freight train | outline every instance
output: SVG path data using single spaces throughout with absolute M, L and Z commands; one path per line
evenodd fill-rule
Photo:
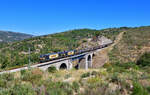
M 75 55 L 76 55 L 88 52 L 103 48 L 107 47 L 109 45 L 113 43 L 108 43 L 110 44 L 106 44 L 98 46 L 91 48 L 82 49 L 78 50 L 72 50 L 60 52 L 55 53 L 51 53 L 40 55 L 40 63 L 46 62 L 58 59 L 68 57 Z

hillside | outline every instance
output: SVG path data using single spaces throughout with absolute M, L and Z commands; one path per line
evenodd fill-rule
M 42 54 L 54 52 L 62 51 L 66 50 L 75 49 L 79 47 L 82 43 L 87 42 L 88 39 L 94 38 L 100 35 L 102 36 L 102 35 L 113 40 L 114 40 L 118 33 L 122 31 L 124 28 L 122 29 L 118 28 L 114 28 L 112 29 L 96 30 L 88 29 L 84 29 L 72 30 L 60 33 L 58 33 L 50 35 L 41 36 L 27 39 L 23 40 L 23 41 L 6 44 L 0 47 L 0 59 L 1 69 L 9 68 L 12 67 L 21 66 L 27 64 L 28 64 L 28 56 L 29 58 L 28 51 L 29 46 L 31 49 L 31 59 L 32 63 L 36 63 L 39 62 L 39 55 Z
M 110 61 L 114 63 L 117 62 L 123 63 L 128 62 L 136 62 L 142 54 L 146 52 L 150 52 L 150 26 L 146 27 L 143 27 L 131 28 L 125 31 L 123 35 L 123 37 L 119 43 L 115 45 L 113 49 L 109 54 Z
M 21 33 L 19 33 L 8 31 L 0 31 L 0 42 L 11 42 L 23 40 L 29 38 L 33 36 L 31 35 Z
M 95 62 L 96 66 L 100 64 L 104 64 L 104 62 L 108 62 L 108 58 L 111 63 L 121 62 L 119 63 L 129 62 L 133 62 L 137 60 L 145 51 L 149 51 L 149 48 L 150 27 L 148 26 L 144 27 L 140 27 L 130 28 L 126 27 L 116 28 L 110 28 L 101 30 L 85 29 L 80 29 L 72 30 L 54 34 L 36 37 L 26 39 L 22 41 L 11 43 L 5 44 L 1 44 L 0 49 L 0 64 L 1 69 L 11 68 L 12 67 L 20 66 L 28 64 L 28 59 L 29 55 L 28 52 L 29 46 L 31 49 L 31 60 L 32 64 L 40 62 L 39 61 L 39 55 L 42 54 L 67 50 L 73 49 L 80 48 L 86 44 L 91 45 L 89 44 L 93 45 L 93 42 L 87 43 L 89 38 L 90 39 L 94 39 L 99 36 L 104 36 L 111 39 L 111 40 L 115 40 L 117 36 L 120 32 L 123 32 L 123 37 L 112 48 L 111 50 L 107 50 L 107 48 L 103 53 L 99 53 L 105 55 L 106 56 L 97 57 Z M 102 59 L 102 63 L 98 63 L 100 59 L 101 61 Z
M 150 91 L 150 48 L 149 50 L 150 44 L 150 28 L 148 25 L 147 27 L 143 27 L 129 28 L 125 27 L 121 28 L 117 28 L 100 30 L 82 29 L 69 31 L 55 34 L 38 37 L 27 39 L 22 41 L 4 45 L 0 48 L 1 56 L 1 69 L 5 69 L 9 68 L 23 65 L 28 63 L 27 59 L 28 57 L 28 46 L 32 47 L 32 52 L 31 56 L 32 62 L 38 62 L 38 55 L 42 53 L 58 51 L 70 49 L 79 48 L 83 45 L 90 44 L 94 44 L 88 41 L 89 39 L 93 39 L 98 36 L 105 36 L 115 41 L 111 46 L 110 46 L 100 51 L 98 55 L 92 60 L 95 61 L 93 65 L 99 68 L 95 69 L 82 70 L 84 69 L 76 70 L 75 69 L 69 70 L 62 70 L 56 71 L 56 68 L 50 68 L 44 72 L 37 68 L 27 70 L 23 70 L 15 73 L 5 74 L 0 75 L 0 95 L 18 95 L 22 94 L 31 95 L 149 95 Z M 100 64 L 103 67 L 99 67 Z

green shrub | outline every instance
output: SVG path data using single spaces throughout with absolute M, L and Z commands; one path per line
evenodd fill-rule
M 45 85 L 47 85 L 46 88 L 47 86 L 46 92 L 47 90 L 48 95 L 72 95 L 73 93 L 73 91 L 71 85 L 69 83 L 59 82 L 51 82 L 53 81 L 50 82 Z
M 110 67 L 107 67 L 107 72 L 110 72 L 108 73 L 113 72 L 113 70 L 112 66 L 108 66 Z
M 79 91 L 79 87 L 80 87 L 78 83 L 74 81 L 72 84 L 73 89 L 77 92 Z
M 93 78 L 88 78 L 87 82 L 89 87 L 94 88 L 95 88 L 101 84 L 102 82 L 101 78 L 99 77 L 91 77 Z
M 148 87 L 147 88 L 147 89 L 150 94 L 150 86 Z
M 1 75 L 0 74 L 0 78 L 4 79 L 5 80 L 10 81 L 14 80 L 14 74 L 10 73 L 6 73 Z
M 70 73 L 69 75 L 68 73 L 67 76 L 66 74 L 64 78 L 67 79 L 71 77 Z
M 118 74 L 120 73 L 116 72 L 114 73 L 113 74 L 111 78 L 111 82 L 119 82 Z
M 35 91 L 33 89 L 31 84 L 20 84 L 16 83 L 15 85 L 6 89 L 0 89 L 0 95 L 36 95 Z
M 33 89 L 31 84 L 16 84 L 11 91 L 11 95 L 36 95 L 35 91 Z
M 31 80 L 33 80 L 32 83 L 36 83 L 40 81 L 39 80 L 42 78 L 43 72 L 39 69 L 37 68 L 32 70 L 32 75 Z
M 11 89 L 0 89 L 0 95 L 11 95 L 10 90 Z
M 30 79 L 32 75 L 31 71 L 25 71 L 27 72 L 23 72 L 25 73 L 21 75 L 21 79 L 24 81 L 30 81 Z
M 5 88 L 7 84 L 7 80 L 0 78 L 0 87 Z
M 113 64 L 107 68 L 107 71 L 110 72 L 117 72 L 121 73 L 124 72 L 128 72 L 128 71 L 130 68 L 138 70 L 139 68 L 138 64 L 137 66 L 136 63 L 132 62 L 122 63 L 118 62 L 114 64 Z
M 86 43 L 87 41 L 88 40 L 83 40 L 82 43 Z
M 88 72 L 83 74 L 82 73 L 81 78 L 85 78 L 90 76 L 90 72 Z
M 56 67 L 52 66 L 48 68 L 48 72 L 51 73 L 55 73 L 57 71 Z
M 149 95 L 149 94 L 146 89 L 141 86 L 138 82 L 134 82 L 133 85 L 133 91 L 131 95 Z
M 24 75 L 26 72 L 26 70 L 22 70 L 20 71 L 21 75 Z
M 98 75 L 98 72 L 94 71 L 92 71 L 91 75 L 95 75 L 94 76 Z
M 121 66 L 125 69 L 128 69 L 132 68 L 138 70 L 140 68 L 135 64 L 137 63 L 132 62 L 128 62 L 126 63 L 118 65 Z
M 137 65 L 144 66 L 142 67 L 146 66 L 150 66 L 150 53 L 146 53 L 142 55 L 137 62 Z
M 42 77 L 43 72 L 40 70 L 38 69 L 34 69 L 30 71 L 26 71 L 21 77 L 22 80 L 24 81 L 28 81 L 32 83 L 35 83 L 39 82 L 39 81 Z
M 119 94 L 114 94 L 107 92 L 108 88 L 108 84 L 106 83 L 93 83 L 95 84 L 91 84 L 85 87 L 85 91 L 80 93 L 82 94 L 80 95 L 117 95 Z

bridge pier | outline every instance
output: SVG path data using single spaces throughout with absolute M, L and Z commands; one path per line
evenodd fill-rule
M 88 68 L 92 68 L 92 58 L 93 54 L 88 54 L 90 55 L 86 55 L 85 58 L 86 59 L 85 62 L 86 65 L 85 66 L 86 71 Z
M 79 65 L 79 69 L 86 69 L 87 71 L 88 68 L 92 68 L 92 63 L 93 53 L 91 53 L 84 56 L 84 58 L 80 59 L 79 60 L 79 64 L 78 62 Z
M 67 69 L 69 70 L 73 68 L 73 65 L 71 60 L 68 60 L 68 68 Z

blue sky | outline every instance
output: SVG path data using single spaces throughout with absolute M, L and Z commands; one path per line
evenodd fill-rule
M 137 26 L 143 26 L 150 25 L 150 0 L 0 0 L 0 30 L 6 30 L 25 33 L 36 35 L 40 35 L 49 34 L 57 32 L 62 32 L 66 30 L 82 28 L 102 29 L 105 28 L 113 27 L 128 26 L 132 27 Z

